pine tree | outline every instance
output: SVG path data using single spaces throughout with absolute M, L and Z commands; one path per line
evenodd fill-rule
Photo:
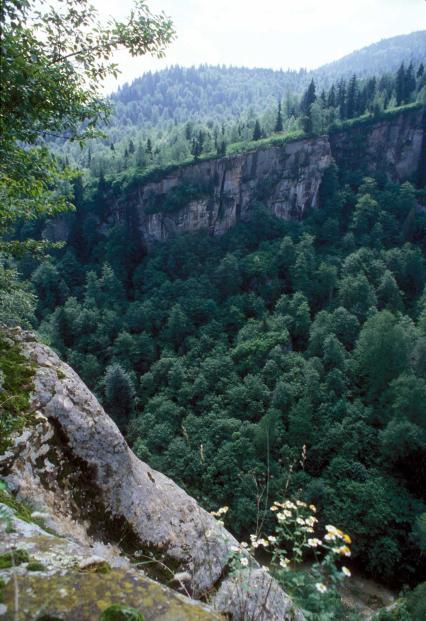
M 341 119 L 346 119 L 346 83 L 344 80 L 340 80 L 337 86 L 337 90 L 336 103 L 339 108 L 339 112 Z
M 329 107 L 333 107 L 333 109 L 336 105 L 336 93 L 334 84 L 333 84 L 330 89 L 328 95 L 327 102 L 327 106 Z
M 346 116 L 350 119 L 356 117 L 356 110 L 357 96 L 358 88 L 356 75 L 354 74 L 349 82 L 348 87 L 347 93 L 346 112 Z
M 256 141 L 262 138 L 262 132 L 259 120 L 257 118 L 254 127 L 252 140 Z
M 316 89 L 314 80 L 312 79 L 310 84 L 308 88 L 305 92 L 302 98 L 301 103 L 301 111 L 306 115 L 308 115 L 310 111 L 310 106 L 317 100 L 316 93 Z
M 417 71 L 416 75 L 417 79 L 419 79 L 423 76 L 424 72 L 424 65 L 425 64 L 421 63 L 420 64 Z
M 274 132 L 282 132 L 283 130 L 283 121 L 282 117 L 281 100 L 280 102 L 279 100 L 278 105 L 277 115 Z
M 135 390 L 132 380 L 126 371 L 122 368 L 120 364 L 116 363 L 108 367 L 105 374 L 105 390 L 106 408 L 120 428 L 124 428 L 134 408 L 135 394 Z
M 149 157 L 150 158 L 152 159 L 153 152 L 152 143 L 150 138 L 148 138 L 146 144 L 146 152 Z
M 404 63 L 402 63 L 397 71 L 395 88 L 396 90 L 396 98 L 397 106 L 403 105 L 405 98 L 405 87 L 406 83 L 405 78 L 405 70 Z
M 405 78 L 404 99 L 404 103 L 409 103 L 410 99 L 413 92 L 416 88 L 416 79 L 415 77 L 413 63 L 411 62 L 406 71 Z
M 205 133 L 201 130 L 200 129 L 197 135 L 197 136 L 193 138 L 191 148 L 191 153 L 196 161 L 199 158 L 202 153 L 204 145 L 205 139 Z
M 133 154 L 135 151 L 135 147 L 133 142 L 130 138 L 128 146 L 128 152 L 129 154 Z

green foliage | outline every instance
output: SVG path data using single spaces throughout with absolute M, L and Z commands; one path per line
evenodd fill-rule
M 19 277 L 18 271 L 12 262 L 7 260 L 3 255 L 0 255 L 0 324 L 11 326 L 19 325 L 27 327 L 33 321 L 36 302 L 35 296 L 31 291 L 27 283 L 22 282 Z
M 0 570 L 10 568 L 30 561 L 28 551 L 22 549 L 18 549 L 13 551 L 7 552 L 0 554 Z
M 117 48 L 125 46 L 133 56 L 149 53 L 162 55 L 165 45 L 174 37 L 170 21 L 163 16 L 152 16 L 144 2 L 138 2 L 126 22 L 111 20 L 107 26 L 102 26 L 93 7 L 81 0 L 68 0 L 59 7 L 44 4 L 41 8 L 32 2 L 19 2 L 4 0 L 1 11 L 2 41 L 1 71 L 2 75 L 1 104 L 1 176 L 0 193 L 2 200 L 0 215 L 0 233 L 4 235 L 5 230 L 20 217 L 27 221 L 41 216 L 59 213 L 71 205 L 69 191 L 62 183 L 70 178 L 70 171 L 55 159 L 42 141 L 53 134 L 80 141 L 92 135 L 97 121 L 107 118 L 108 106 L 100 97 L 100 85 L 107 75 L 117 73 L 117 67 L 110 59 Z
M 251 530 L 256 520 L 256 498 L 267 485 L 269 494 L 278 494 L 287 485 L 289 494 L 302 488 L 305 498 L 316 502 L 322 523 L 336 523 L 354 536 L 353 556 L 373 575 L 388 580 L 410 580 L 421 575 L 422 523 L 426 502 L 422 485 L 425 459 L 424 302 L 426 239 L 420 213 L 411 242 L 405 239 L 402 224 L 417 192 L 411 187 L 366 178 L 352 189 L 341 185 L 339 172 L 333 166 L 325 177 L 320 210 L 309 213 L 303 222 L 282 222 L 271 217 L 261 205 L 252 212 L 252 221 L 241 223 L 219 238 L 202 233 L 180 236 L 125 264 L 118 259 L 132 232 L 126 228 L 119 233 L 105 225 L 90 252 L 71 261 L 60 253 L 60 279 L 72 295 L 62 304 L 56 288 L 50 295 L 49 270 L 40 272 L 34 264 L 34 278 L 45 286 L 52 304 L 38 307 L 42 331 L 99 395 L 124 430 L 137 455 L 177 481 L 209 508 L 227 502 L 233 530 L 238 534 Z M 90 193 L 85 187 L 80 214 L 83 224 L 89 220 Z M 325 224 L 335 219 L 337 234 L 324 238 Z M 364 208 L 368 221 L 381 222 L 380 231 L 363 225 Z M 299 465 L 301 447 L 306 449 L 306 461 Z M 266 529 L 272 529 L 270 517 L 264 516 Z
M 134 608 L 120 604 L 113 604 L 107 608 L 102 612 L 100 617 L 100 621 L 144 621 L 144 617 L 139 611 Z
M 2 452 L 9 446 L 11 434 L 20 430 L 31 422 L 32 416 L 29 407 L 29 397 L 32 387 L 32 380 L 34 372 L 32 366 L 22 354 L 17 346 L 11 344 L 7 339 L 0 335 L 0 371 L 1 375 L 0 390 L 0 451 Z
M 106 369 L 105 378 L 105 406 L 118 425 L 124 428 L 134 408 L 135 391 L 131 377 L 118 363 L 114 363 Z

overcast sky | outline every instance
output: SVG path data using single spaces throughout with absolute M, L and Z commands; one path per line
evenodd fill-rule
M 169 48 L 165 59 L 161 61 L 147 57 L 132 59 L 122 52 L 116 56 L 122 72 L 118 80 L 110 80 L 107 85 L 107 91 L 113 90 L 117 85 L 140 76 L 144 71 L 163 68 L 169 65 L 178 64 L 189 66 L 204 63 L 255 67 L 288 68 L 314 68 L 381 39 L 426 28 L 426 0 L 172 0 L 148 0 L 147 4 L 153 12 L 163 11 L 173 19 L 178 38 Z M 124 17 L 132 5 L 132 0 L 91 0 L 103 16 Z

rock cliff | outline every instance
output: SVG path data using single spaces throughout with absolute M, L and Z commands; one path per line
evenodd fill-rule
M 416 180 L 421 172 L 420 168 L 426 162 L 425 111 L 414 107 L 377 121 L 367 119 L 324 136 L 273 145 L 233 156 L 197 162 L 191 165 L 178 167 L 154 182 L 141 183 L 131 191 L 122 193 L 110 206 L 115 220 L 131 213 L 138 224 L 142 238 L 148 242 L 163 241 L 176 234 L 192 231 L 206 230 L 213 234 L 222 234 L 239 221 L 247 219 L 254 204 L 259 200 L 277 217 L 285 219 L 301 219 L 308 207 L 319 207 L 319 189 L 324 172 L 334 158 L 341 170 L 356 170 L 362 168 L 372 173 L 381 171 L 393 181 Z
M 0 498 L 3 503 L 3 526 L 0 549 L 3 558 L 13 552 L 16 559 L 26 555 L 14 574 L 11 568 L 0 573 L 5 582 L 5 601 L 0 607 L 0 614 L 11 620 L 16 601 L 16 592 L 22 591 L 20 609 L 23 619 L 32 619 L 40 607 L 47 613 L 65 621 L 97 621 L 100 610 L 116 602 L 139 607 L 147 620 L 219 619 L 224 612 L 235 621 L 248 617 L 261 621 L 281 621 L 300 618 L 289 599 L 270 576 L 251 559 L 247 570 L 230 576 L 228 565 L 232 546 L 237 543 L 230 533 L 171 480 L 138 460 L 129 448 L 117 427 L 73 370 L 30 334 L 19 329 L 3 329 L 0 334 L 3 360 L 13 350 L 15 365 L 28 365 L 32 375 L 25 424 L 2 440 L 3 451 L 0 455 L 0 472 L 11 493 L 3 491 Z M 190 599 L 174 594 L 135 569 L 131 562 L 148 560 L 157 580 L 181 586 Z M 18 500 L 32 509 L 23 511 L 26 521 L 20 518 Z M 39 565 L 37 575 L 30 572 L 30 561 Z M 28 516 L 42 519 L 42 525 L 33 524 Z M 209 602 L 209 607 L 194 604 L 194 599 Z M 91 585 L 81 574 L 89 570 Z M 107 576 L 95 569 L 104 568 L 108 565 Z M 5 519 L 13 524 L 4 528 Z

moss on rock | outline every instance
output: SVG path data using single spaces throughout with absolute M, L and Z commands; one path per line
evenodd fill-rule
M 11 434 L 22 430 L 32 420 L 32 414 L 29 407 L 30 395 L 34 373 L 34 368 L 22 354 L 18 345 L 12 343 L 0 334 L 0 369 L 2 380 L 2 384 L 0 388 L 0 454 L 7 450 L 11 444 Z
M 165 586 L 155 583 L 134 570 L 112 569 L 109 574 L 85 573 L 75 570 L 48 575 L 39 573 L 28 573 L 19 577 L 20 595 L 20 621 L 34 621 L 34 612 L 43 608 L 43 614 L 48 618 L 58 618 L 64 621 L 99 621 L 101 615 L 113 605 L 117 606 L 135 608 L 146 621 L 218 621 L 224 618 L 200 604 L 184 598 Z M 5 602 L 12 615 L 14 598 L 13 581 L 9 581 L 4 588 Z M 136 621 L 136 619 L 123 619 L 123 621 Z
M 145 621 L 143 615 L 139 611 L 134 608 L 128 606 L 124 606 L 120 604 L 114 604 L 103 611 L 100 617 L 100 621 Z
M 14 566 L 29 562 L 30 558 L 28 552 L 25 550 L 17 549 L 19 550 L 10 551 L 0 554 L 0 569 L 8 569 Z

